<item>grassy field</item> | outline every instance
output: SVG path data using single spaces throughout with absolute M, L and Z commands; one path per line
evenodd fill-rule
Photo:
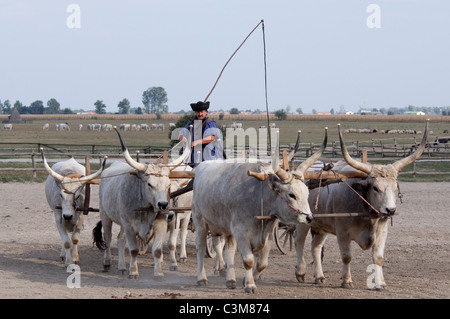
M 122 123 L 137 124 L 165 124 L 165 131 L 126 131 L 121 134 L 130 150 L 146 147 L 158 147 L 169 148 L 170 142 L 168 124 L 177 122 L 181 115 L 163 115 L 162 119 L 157 120 L 155 115 L 118 115 L 106 114 L 103 115 L 23 115 L 22 119 L 26 123 L 14 124 L 12 131 L 0 131 L 0 158 L 5 158 L 1 153 L 16 152 L 38 152 L 37 143 L 46 144 L 89 144 L 101 149 L 101 145 L 110 145 L 120 151 L 120 144 L 115 131 L 101 132 L 87 130 L 87 125 L 95 123 L 103 124 L 107 123 L 118 126 Z M 338 145 L 337 123 L 341 123 L 343 130 L 353 128 L 357 129 L 366 128 L 371 130 L 406 129 L 420 131 L 424 131 L 426 118 L 430 118 L 430 135 L 427 141 L 434 141 L 435 137 L 450 136 L 442 132 L 450 129 L 450 116 L 390 116 L 330 115 L 289 115 L 286 121 L 277 121 L 272 114 L 270 121 L 276 124 L 280 131 L 280 144 L 285 145 L 295 143 L 298 129 L 302 131 L 301 138 L 302 145 L 306 146 L 310 143 L 318 144 L 322 142 L 325 127 L 329 128 L 328 146 L 334 142 Z M 414 142 L 414 135 L 408 134 L 388 134 L 374 133 L 370 134 L 346 133 L 344 137 L 347 143 L 358 141 L 361 146 L 369 146 L 380 140 L 389 142 L 394 140 L 399 144 L 410 144 Z M 225 115 L 221 121 L 217 115 L 210 115 L 220 127 L 235 122 L 241 122 L 244 129 L 252 127 L 257 129 L 261 126 L 267 126 L 267 120 L 264 114 L 259 115 Z M 0 171 L 0 181 L 22 180 L 32 172 L 23 172 L 11 174 L 5 171 Z M 418 164 L 417 169 L 434 169 L 443 171 L 450 170 L 448 162 L 444 162 L 439 164 L 426 162 Z M 71 132 L 55 131 L 55 124 L 68 122 L 71 128 Z M 84 153 L 91 151 L 92 146 L 80 147 L 72 147 L 61 145 L 59 149 L 84 149 L 79 152 Z M 430 176 L 419 176 L 415 179 L 436 180 L 449 180 L 445 175 L 436 177 Z M 42 128 L 45 123 L 49 123 L 50 130 L 44 132 Z M 11 167 L 11 163 L 0 163 L 0 167 Z M 416 141 L 420 143 L 421 135 L 415 135 Z M 37 172 L 38 180 L 40 175 L 46 176 L 45 172 Z M 82 131 L 77 130 L 79 123 L 83 125 Z M 0 120 L 7 119 L 6 115 L 0 115 Z M 30 165 L 17 163 L 18 167 L 22 165 Z M 25 145 L 20 143 L 35 143 Z M 410 179 L 405 176 L 400 179 Z M 50 153 L 52 149 L 45 149 Z M 41 162 L 39 157 L 36 162 Z

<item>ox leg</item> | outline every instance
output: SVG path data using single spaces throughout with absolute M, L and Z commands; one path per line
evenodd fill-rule
M 77 264 L 79 263 L 78 244 L 81 231 L 84 225 L 84 214 L 80 214 L 76 225 L 74 230 L 72 234 L 72 261 Z
M 228 288 L 235 289 L 236 287 L 235 264 L 234 260 L 235 256 L 236 248 L 236 241 L 234 237 L 232 236 L 227 236 L 226 241 L 227 245 L 225 250 L 226 268 L 226 285 Z M 222 236 L 216 236 L 219 241 Z M 217 253 L 222 252 L 221 248 Z
M 225 262 L 223 256 L 223 251 L 225 244 L 225 238 L 222 236 L 212 236 L 212 240 L 216 254 L 215 261 L 214 270 L 214 274 L 218 274 L 221 276 L 226 276 L 226 269 Z
M 104 254 L 102 264 L 103 262 L 103 271 L 105 272 L 109 271 L 111 264 L 111 252 L 112 230 L 112 220 L 106 217 L 104 213 L 101 213 L 101 219 L 103 231 L 103 235 L 106 247 Z
M 130 225 L 123 225 L 123 231 L 124 231 L 130 255 L 129 276 L 130 279 L 137 279 L 139 276 L 137 261 L 137 257 L 139 253 L 140 248 L 140 244 L 135 233 Z M 124 252 L 124 248 L 119 250 L 119 264 L 120 260 L 121 250 Z
M 253 269 L 255 261 L 255 257 L 252 251 L 250 244 L 245 238 L 239 237 L 241 238 L 236 238 L 236 240 L 238 247 L 237 247 L 241 254 L 245 270 L 244 285 L 244 291 L 247 293 L 256 293 L 256 286 L 253 275 Z
M 174 271 L 178 270 L 178 267 L 176 257 L 176 242 L 180 229 L 180 222 L 179 217 L 180 219 L 181 214 L 176 214 L 178 215 L 169 222 L 171 223 L 168 223 L 169 227 L 169 237 L 168 244 L 169 250 L 170 266 L 169 270 Z
M 197 284 L 200 286 L 206 286 L 208 282 L 205 270 L 204 263 L 204 257 L 206 253 L 206 249 L 207 239 L 208 230 L 206 225 L 203 221 L 199 213 L 193 212 L 193 217 L 195 225 L 196 232 L 197 234 L 196 238 L 197 260 Z
M 187 258 L 186 247 L 186 242 L 188 231 L 188 226 L 190 221 L 191 213 L 192 212 L 185 212 L 183 218 L 180 218 L 180 262 L 185 262 Z
M 127 271 L 125 256 L 126 240 L 124 231 L 122 227 L 121 227 L 119 233 L 117 237 L 118 253 L 118 266 L 117 270 L 119 274 L 124 275 L 128 272 Z
M 314 232 L 313 236 L 312 237 L 311 248 L 311 252 L 313 257 L 314 265 L 314 274 L 315 282 L 316 284 L 320 284 L 324 283 L 325 278 L 323 273 L 322 264 L 322 251 L 325 240 L 327 236 L 327 234 L 322 232 Z
M 382 267 L 384 259 L 384 253 L 385 245 L 387 237 L 388 230 L 387 223 L 383 224 L 385 225 L 380 225 L 377 236 L 373 248 L 373 262 L 376 266 L 375 273 L 375 287 L 378 291 L 384 289 L 386 285 L 383 274 Z
M 274 231 L 270 232 L 268 237 L 262 249 L 258 252 L 255 266 L 253 275 L 255 282 L 259 279 L 261 274 L 263 270 L 267 268 L 268 264 L 270 250 L 272 246 L 273 242 L 273 232 Z
M 295 273 L 296 277 L 299 282 L 304 282 L 305 280 L 306 268 L 306 264 L 304 256 L 304 252 L 305 240 L 307 236 L 308 232 L 310 228 L 307 224 L 298 224 L 294 233 L 295 246 L 297 257 L 297 263 L 295 269 Z
M 349 238 L 340 236 L 337 233 L 338 244 L 340 249 L 341 257 L 343 263 L 342 274 L 342 282 L 341 286 L 344 288 L 353 288 L 353 284 L 351 276 L 350 267 L 350 263 L 352 258 L 351 249 L 351 242 Z
M 162 280 L 164 276 L 162 268 L 163 256 L 163 249 L 162 251 L 163 245 L 164 237 L 167 231 L 167 216 L 164 214 L 159 214 L 153 222 L 152 226 L 154 234 L 154 239 L 152 249 L 152 254 L 154 258 L 154 279 L 158 280 Z
M 71 264 L 73 264 L 72 255 L 72 242 L 66 229 L 64 225 L 61 221 L 62 217 L 60 212 L 55 212 L 55 219 L 56 225 L 62 241 L 62 247 L 60 255 L 61 260 L 65 260 L 65 266 L 67 266 Z

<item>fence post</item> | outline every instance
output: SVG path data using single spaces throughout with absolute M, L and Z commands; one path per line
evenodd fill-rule
M 36 172 L 35 157 L 34 149 L 32 149 L 32 153 L 31 158 L 33 171 L 32 176 L 32 178 L 36 178 Z

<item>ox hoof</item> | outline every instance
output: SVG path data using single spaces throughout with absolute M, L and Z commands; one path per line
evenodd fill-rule
M 118 274 L 123 276 L 124 275 L 128 273 L 127 269 L 118 269 L 117 272 Z
M 230 280 L 226 281 L 226 287 L 230 289 L 235 289 L 236 287 L 236 281 L 234 280 Z
M 315 284 L 321 285 L 325 283 L 325 278 L 323 277 L 319 278 L 316 278 L 315 280 Z
M 384 291 L 386 287 L 383 285 L 379 285 L 381 286 L 375 287 L 376 292 L 377 291 Z
M 303 283 L 305 282 L 305 274 L 296 274 L 296 278 L 298 282 Z
M 109 272 L 110 268 L 110 265 L 103 265 L 102 273 L 103 272 Z
M 177 271 L 178 270 L 178 266 L 176 265 L 171 265 L 169 269 L 171 270 L 169 271 Z
M 245 293 L 252 294 L 256 294 L 256 287 L 245 287 L 244 289 Z
M 139 278 L 139 274 L 131 274 L 127 277 L 130 279 L 131 279 L 135 280 Z
M 187 259 L 187 257 L 181 257 L 179 260 L 180 263 L 185 263 Z
M 164 278 L 164 276 L 162 275 L 154 275 L 154 280 L 160 282 L 162 282 Z
M 197 283 L 198 286 L 206 286 L 208 285 L 208 281 L 205 279 L 201 279 L 203 280 L 198 280 Z
M 346 282 L 348 283 L 343 283 L 342 282 L 341 287 L 347 289 L 352 289 L 354 287 L 352 282 Z

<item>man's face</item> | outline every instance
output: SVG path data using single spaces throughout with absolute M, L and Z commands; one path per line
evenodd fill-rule
M 196 116 L 199 120 L 203 120 L 206 116 L 207 114 L 207 110 L 203 110 L 201 111 L 197 111 L 195 112 Z

